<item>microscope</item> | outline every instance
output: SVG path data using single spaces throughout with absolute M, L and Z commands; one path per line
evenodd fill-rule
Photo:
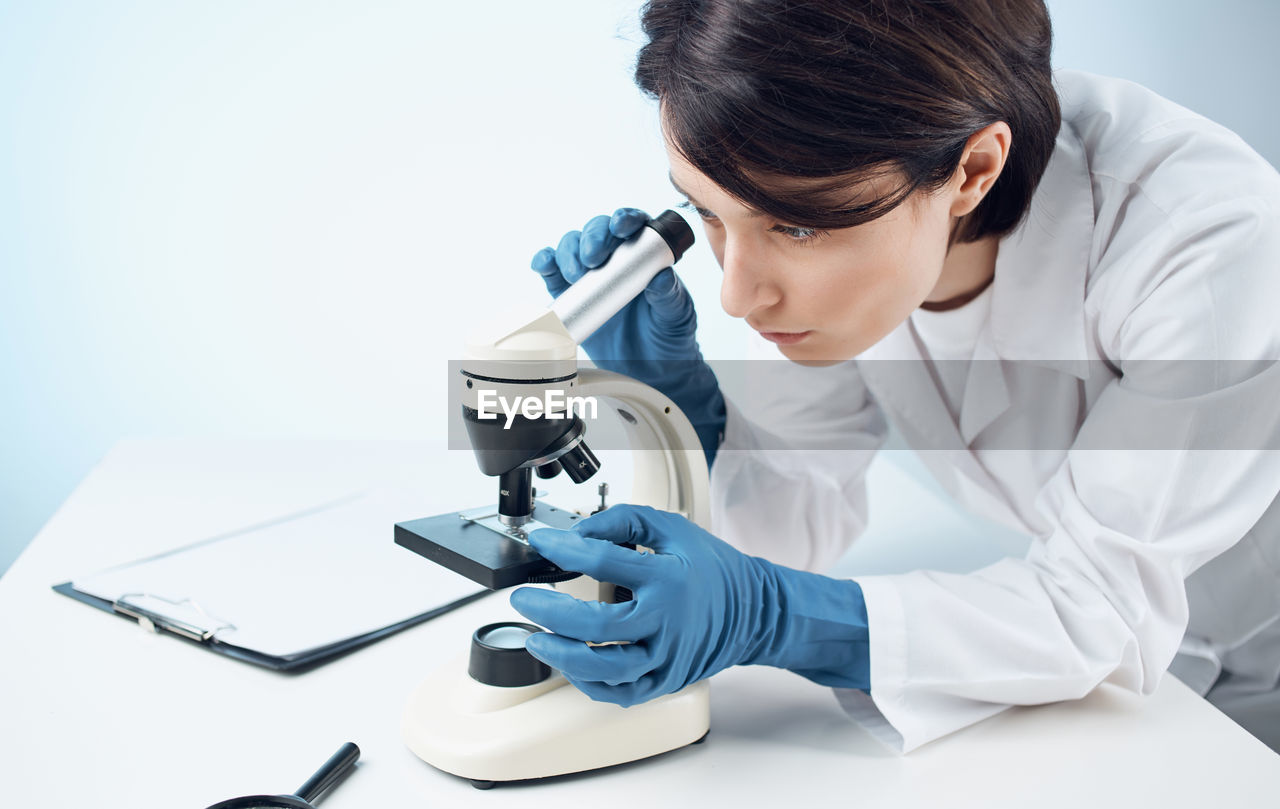
M 395 542 L 492 590 L 530 583 L 549 584 L 580 599 L 619 604 L 633 597 L 625 588 L 563 570 L 537 554 L 526 540 L 531 531 L 545 527 L 569 529 L 584 516 L 537 500 L 532 480 L 565 475 L 576 484 L 586 482 L 601 466 L 585 440 L 587 403 L 603 401 L 614 409 L 630 445 L 633 468 L 632 502 L 678 513 L 709 529 L 708 470 L 700 443 L 686 416 L 663 394 L 627 376 L 577 365 L 577 346 L 642 291 L 654 275 L 680 258 L 695 239 L 682 216 L 668 209 L 615 250 L 609 261 L 572 285 L 548 307 L 513 314 L 469 337 L 452 393 L 459 400 L 467 436 L 482 474 L 498 478 L 498 504 L 395 524 Z M 709 690 L 706 681 L 629 708 L 593 701 L 524 649 L 526 637 L 542 628 L 511 620 L 481 627 L 473 633 L 469 652 L 430 674 L 412 693 L 402 719 L 402 738 L 415 755 L 441 770 L 470 780 L 477 787 L 586 771 L 651 757 L 702 740 L 709 730 Z

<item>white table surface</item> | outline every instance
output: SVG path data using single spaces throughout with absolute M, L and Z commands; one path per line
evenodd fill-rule
M 89 475 L 0 582 L 0 806 L 201 807 L 237 794 L 292 791 L 344 741 L 357 741 L 364 753 L 356 773 L 320 803 L 322 808 L 588 805 L 608 798 L 639 806 L 767 805 L 840 800 L 859 807 L 1180 807 L 1273 805 L 1280 792 L 1280 758 L 1170 676 L 1149 699 L 1106 686 L 1080 702 L 1013 710 L 900 757 L 889 752 L 844 716 L 828 690 L 787 672 L 759 667 L 732 669 L 713 679 L 712 730 L 707 743 L 611 770 L 482 792 L 417 760 L 397 738 L 401 708 L 412 687 L 434 666 L 464 649 L 475 626 L 514 615 L 499 593 L 300 676 L 279 674 L 227 659 L 68 599 L 48 589 L 58 582 L 301 509 L 368 485 L 421 484 L 429 514 L 491 502 L 496 485 L 476 472 L 470 454 L 421 443 L 124 441 Z M 965 568 L 1002 551 L 980 526 L 970 525 L 894 464 L 878 460 L 871 473 L 873 509 L 872 528 L 840 564 L 841 572 L 884 572 L 934 553 L 942 567 Z M 919 545 L 917 534 L 956 536 L 970 532 L 969 555 Z M 626 478 L 606 456 L 611 483 Z

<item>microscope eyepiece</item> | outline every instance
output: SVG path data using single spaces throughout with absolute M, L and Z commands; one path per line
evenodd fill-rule
M 655 231 L 661 236 L 672 252 L 675 262 L 680 259 L 688 248 L 692 246 L 695 240 L 694 232 L 683 217 L 678 213 L 672 210 L 667 210 L 647 222 L 647 226 Z

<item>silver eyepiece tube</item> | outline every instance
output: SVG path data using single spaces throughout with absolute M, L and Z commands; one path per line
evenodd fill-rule
M 640 230 L 638 234 L 619 246 L 604 265 L 588 272 L 559 296 L 549 307 L 559 318 L 574 341 L 579 344 L 641 293 L 657 273 L 675 263 L 693 241 L 692 231 L 677 212 L 666 211 Z

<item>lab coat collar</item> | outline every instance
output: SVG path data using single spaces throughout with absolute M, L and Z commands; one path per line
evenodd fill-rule
M 1083 144 L 1068 122 L 1064 123 L 1029 212 L 1018 228 L 1000 243 L 992 292 L 990 333 L 995 352 L 1002 359 L 1036 364 L 1085 379 L 1089 376 L 1089 355 L 1084 304 L 1094 224 L 1094 202 L 1087 158 Z
M 970 365 L 959 416 L 959 429 L 964 444 L 970 447 L 977 435 L 1009 408 L 1011 401 L 1006 376 L 1007 371 L 992 341 L 990 330 L 985 330 L 980 336 Z

